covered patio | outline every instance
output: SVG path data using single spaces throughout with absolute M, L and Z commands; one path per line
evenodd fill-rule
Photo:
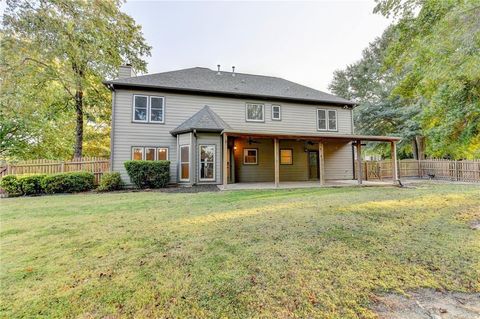
M 329 186 L 376 185 L 374 186 L 398 184 L 396 145 L 400 138 L 396 137 L 327 133 L 305 134 L 297 134 L 270 132 L 260 132 L 229 130 L 222 130 L 223 143 L 222 152 L 222 184 L 218 187 L 225 190 L 235 189 L 299 188 Z M 360 170 L 355 170 L 353 166 L 362 167 L 362 142 L 371 141 L 389 143 L 391 150 L 391 157 L 393 161 L 392 170 L 393 179 L 390 183 L 365 181 Z M 281 164 L 281 151 L 292 145 L 290 153 L 293 157 L 294 149 L 298 157 L 306 158 L 307 155 L 303 154 L 299 143 L 306 143 L 305 152 L 309 154 L 315 152 L 318 158 L 315 162 L 314 170 L 318 171 L 318 177 L 313 180 L 305 177 L 305 170 L 309 169 L 306 165 L 298 167 L 294 169 Z M 246 163 L 244 156 L 243 164 L 239 159 L 241 150 L 237 150 L 237 146 L 243 146 L 243 157 L 249 150 L 256 157 L 259 150 L 246 145 L 248 140 L 248 145 L 253 143 L 264 144 L 259 146 L 262 152 L 262 162 L 257 164 L 257 158 L 252 159 L 252 163 Z M 331 154 L 332 145 L 341 145 L 342 153 L 340 159 Z M 340 178 L 331 171 L 339 171 L 338 167 L 344 169 L 345 165 L 349 165 L 349 175 L 345 173 Z M 347 146 L 351 148 L 349 158 L 345 159 Z M 249 174 L 259 178 L 245 178 L 249 175 L 244 170 L 251 169 Z M 291 173 L 286 173 L 289 168 Z M 255 164 L 255 166 L 245 164 Z M 294 177 L 298 175 L 298 180 Z

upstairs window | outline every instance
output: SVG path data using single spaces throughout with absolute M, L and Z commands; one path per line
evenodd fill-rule
M 272 120 L 281 120 L 281 109 L 280 105 L 272 105 Z
M 150 123 L 164 123 L 164 98 L 156 96 L 134 95 L 133 102 L 133 122 Z
M 337 111 L 335 110 L 317 109 L 317 129 L 323 131 L 337 131 Z
M 257 104 L 247 103 L 246 106 L 246 121 L 253 122 L 264 122 L 264 104 Z

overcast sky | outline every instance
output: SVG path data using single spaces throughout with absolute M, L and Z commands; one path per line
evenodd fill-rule
M 326 91 L 334 70 L 342 68 L 360 58 L 362 50 L 372 41 L 379 36 L 389 23 L 387 19 L 373 13 L 374 1 L 265 2 L 167 2 L 130 0 L 123 6 L 123 10 L 133 17 L 142 26 L 146 40 L 152 47 L 152 55 L 148 60 L 148 72 L 153 73 L 198 66 L 216 69 L 216 64 L 221 64 L 222 69 L 230 71 L 233 64 L 238 72 L 279 76 L 318 89 Z

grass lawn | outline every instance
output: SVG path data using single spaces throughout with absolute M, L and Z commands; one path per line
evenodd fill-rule
M 480 231 L 469 227 L 472 220 L 480 220 L 480 186 L 420 184 L 414 189 L 382 188 L 347 188 L 243 191 L 188 194 L 149 192 L 67 195 L 6 199 L 0 200 L 1 287 L 0 316 L 5 318 L 32 317 L 127 318 L 131 317 L 206 318 L 245 318 L 254 317 L 275 318 L 308 317 L 331 318 L 370 318 L 375 316 L 370 307 L 376 295 L 388 291 L 401 292 L 421 287 L 455 291 L 480 291 Z

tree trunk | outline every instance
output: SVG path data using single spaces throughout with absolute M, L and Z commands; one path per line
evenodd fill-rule
M 416 136 L 415 138 L 417 146 L 418 158 L 418 159 L 422 160 L 425 159 L 425 137 L 423 136 Z
M 418 147 L 416 142 L 416 138 L 413 138 L 412 141 L 412 147 L 413 157 L 416 161 L 417 160 L 419 159 L 418 154 Z
M 83 145 L 83 92 L 81 89 L 77 89 L 77 90 L 75 94 L 75 100 L 76 122 L 76 135 L 75 142 L 74 157 L 76 158 L 80 158 L 82 157 Z

